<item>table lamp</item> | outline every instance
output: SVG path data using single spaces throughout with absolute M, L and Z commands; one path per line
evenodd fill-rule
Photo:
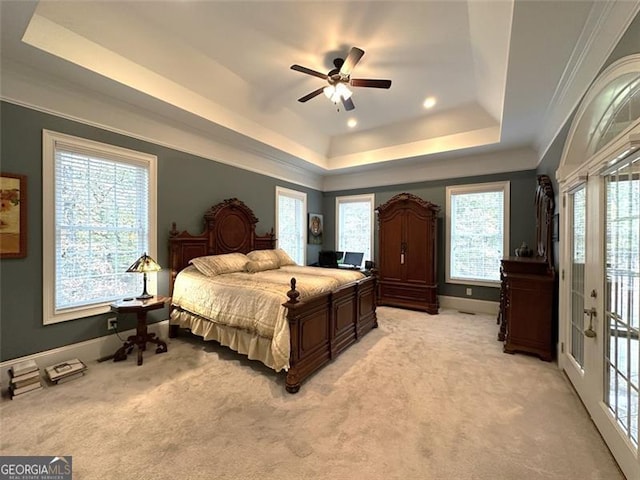
M 143 300 L 148 299 L 154 297 L 147 292 L 147 272 L 156 272 L 162 269 L 150 256 L 148 256 L 145 251 L 142 256 L 135 261 L 126 271 L 128 272 L 143 273 L 143 284 L 144 286 L 142 294 L 136 298 L 139 300 Z

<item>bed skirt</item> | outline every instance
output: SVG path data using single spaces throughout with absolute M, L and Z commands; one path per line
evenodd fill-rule
M 281 366 L 276 366 L 271 348 L 272 339 L 259 336 L 254 333 L 228 326 L 215 323 L 204 318 L 174 306 L 170 314 L 170 325 L 177 325 L 182 328 L 188 329 L 194 334 L 201 337 L 207 341 L 213 340 L 241 354 L 245 355 L 252 360 L 258 360 L 275 371 L 288 370 L 289 365 Z

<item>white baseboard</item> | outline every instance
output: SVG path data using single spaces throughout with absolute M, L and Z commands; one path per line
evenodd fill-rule
M 494 315 L 497 315 L 499 310 L 499 302 L 498 302 L 465 298 L 461 297 L 439 296 L 439 301 L 440 307 L 445 308 L 454 309 L 459 311 L 477 313 L 482 313 Z
M 8 372 L 11 366 L 19 362 L 26 360 L 34 360 L 40 369 L 43 376 L 44 374 L 44 368 L 70 359 L 77 358 L 81 360 L 85 363 L 95 361 L 113 356 L 116 351 L 128 337 L 135 334 L 135 328 L 130 330 L 119 332 L 119 337 L 115 334 L 108 335 L 85 341 L 45 351 L 6 361 L 0 363 L 0 382 L 3 390 L 8 386 L 10 377 Z M 166 339 L 168 335 L 169 323 L 168 319 L 163 321 L 151 324 L 147 327 L 149 332 L 153 332 L 161 338 Z

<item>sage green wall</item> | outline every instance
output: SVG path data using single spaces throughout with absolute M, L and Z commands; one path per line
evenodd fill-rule
M 398 193 L 406 192 L 414 194 L 441 207 L 438 217 L 438 294 L 442 295 L 494 301 L 499 300 L 499 288 L 471 286 L 473 293 L 470 297 L 466 295 L 467 285 L 445 283 L 445 226 L 444 222 L 446 193 L 446 186 L 483 183 L 510 180 L 510 253 L 525 240 L 530 245 L 535 244 L 535 222 L 534 197 L 537 183 L 535 170 L 514 173 L 461 178 L 382 187 L 325 193 L 323 198 L 325 217 L 325 249 L 335 249 L 335 200 L 337 196 L 374 193 L 376 207 L 384 203 Z M 377 250 L 378 242 L 376 227 L 374 246 L 374 259 L 378 254 Z
M 309 211 L 318 212 L 323 208 L 321 192 L 160 146 L 2 101 L 0 105 L 1 130 L 0 169 L 4 172 L 27 175 L 28 223 L 28 240 L 27 257 L 23 259 L 1 259 L 0 267 L 0 360 L 6 360 L 106 335 L 106 314 L 44 326 L 42 325 L 42 130 L 47 129 L 156 155 L 158 159 L 157 243 L 158 247 L 157 261 L 164 266 L 168 265 L 167 237 L 173 221 L 178 221 L 178 229 L 198 233 L 202 231 L 202 216 L 209 207 L 227 198 L 236 197 L 244 201 L 254 212 L 259 219 L 257 230 L 259 234 L 269 231 L 275 224 L 275 186 L 280 186 L 306 192 Z M 158 292 L 165 295 L 168 291 L 168 271 L 164 270 L 158 273 Z M 135 317 L 121 317 L 121 328 L 126 329 L 135 327 Z M 167 311 L 150 312 L 150 322 L 167 318 Z M 308 259 L 315 258 L 320 247 L 314 246 L 308 251 Z

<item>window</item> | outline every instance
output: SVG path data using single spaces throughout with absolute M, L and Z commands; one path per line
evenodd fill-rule
M 301 192 L 280 187 L 276 187 L 276 227 L 278 247 L 286 251 L 293 260 L 300 265 L 306 265 L 306 244 L 305 240 L 306 230 L 306 222 L 307 200 L 306 193 Z
M 457 283 L 494 286 L 500 283 L 500 261 L 508 251 L 509 213 L 509 182 L 499 182 L 473 185 L 446 187 L 446 282 Z
M 336 250 L 341 251 L 360 252 L 364 253 L 363 260 L 371 260 L 373 256 L 374 209 L 374 194 L 360 195 L 336 197 Z
M 125 271 L 144 251 L 156 258 L 156 157 L 71 136 L 43 130 L 43 286 L 44 302 L 43 323 L 48 324 L 107 312 L 109 303 L 118 298 L 138 295 L 142 290 L 142 276 Z M 150 275 L 150 291 L 155 291 L 155 275 Z

